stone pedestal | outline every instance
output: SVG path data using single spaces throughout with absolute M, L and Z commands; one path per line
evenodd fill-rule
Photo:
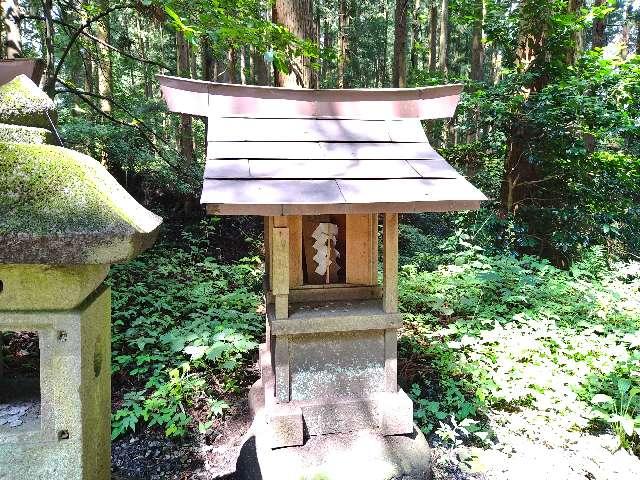
M 315 436 L 310 437 L 302 446 L 272 449 L 269 439 L 269 429 L 262 412 L 258 412 L 243 444 L 237 463 L 235 480 L 352 480 L 356 479 L 377 480 L 431 480 L 430 456 L 429 447 L 423 434 L 415 426 L 412 434 L 384 436 L 372 430 L 361 430 L 345 433 Z
M 40 348 L 40 373 L 39 398 L 34 398 L 32 404 L 40 405 L 39 411 L 30 412 L 18 426 L 0 425 L 0 480 L 49 480 L 54 479 L 77 480 L 106 480 L 110 478 L 110 418 L 111 408 L 110 369 L 111 346 L 110 321 L 110 291 L 102 282 L 108 271 L 108 266 L 90 265 L 67 267 L 28 265 L 0 265 L 0 280 L 2 284 L 0 295 L 0 330 L 38 332 Z M 29 393 L 30 386 L 18 379 L 0 378 L 0 406 L 10 407 L 12 401 Z

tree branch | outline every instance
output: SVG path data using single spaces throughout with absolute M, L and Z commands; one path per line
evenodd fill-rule
M 558 175 L 552 175 L 538 180 L 524 181 L 519 183 L 515 183 L 513 187 L 518 187 L 537 184 L 549 181 L 555 179 L 560 178 L 560 176 Z
M 107 9 L 95 16 L 89 19 L 77 29 L 70 39 L 56 66 L 55 70 L 52 77 L 53 81 L 59 81 L 58 77 L 65 60 L 77 38 L 83 33 L 85 29 L 89 27 L 94 23 L 100 20 L 115 11 L 126 9 L 134 9 L 137 4 L 123 4 L 107 8 Z
M 81 34 L 90 39 L 121 55 L 137 61 L 143 63 L 159 67 L 169 72 L 174 73 L 170 66 L 153 60 L 147 60 L 119 49 L 116 47 L 106 42 L 83 30 Z M 53 22 L 57 24 L 65 27 L 75 32 L 76 27 L 58 19 L 53 19 Z M 35 15 L 24 15 L 20 18 L 32 20 L 45 21 L 43 17 Z
M 167 141 L 153 132 L 146 124 L 132 114 L 120 104 L 114 101 L 109 97 L 84 91 L 76 88 L 68 84 L 62 80 L 58 79 L 57 82 L 64 86 L 66 90 L 60 92 L 63 93 L 70 93 L 77 96 L 93 110 L 107 119 L 114 123 L 131 128 L 137 131 L 153 150 L 176 174 L 183 175 L 184 173 L 177 165 L 165 158 L 159 148 L 154 144 L 152 139 L 145 132 L 149 132 L 152 136 L 160 140 L 167 145 L 170 145 Z M 112 101 L 115 106 L 121 109 L 131 116 L 135 120 L 139 122 L 140 126 L 124 122 L 116 118 L 112 115 L 106 112 L 89 100 L 89 98 L 106 99 Z M 187 182 L 193 186 L 197 186 L 188 175 L 185 175 Z

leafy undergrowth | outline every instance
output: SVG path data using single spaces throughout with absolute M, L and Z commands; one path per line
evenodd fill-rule
M 177 241 L 171 241 L 172 231 L 166 232 L 154 248 L 127 264 L 113 267 L 110 279 L 113 306 L 112 321 L 113 344 L 112 365 L 114 388 L 114 412 L 112 420 L 112 437 L 116 438 L 128 431 L 133 431 L 141 424 L 162 428 L 167 436 L 180 436 L 197 427 L 203 434 L 210 428 L 214 416 L 222 414 L 227 405 L 224 400 L 225 395 L 245 388 L 252 379 L 248 372 L 263 329 L 261 298 L 259 294 L 262 275 L 259 259 L 255 257 L 224 263 L 212 256 L 211 249 L 215 245 L 216 219 L 209 219 L 190 229 L 178 229 Z
M 415 401 L 415 417 L 425 432 L 434 432 L 445 441 L 458 444 L 466 440 L 479 443 L 490 443 L 492 439 L 488 418 L 491 411 L 512 411 L 523 409 L 541 412 L 547 417 L 569 419 L 573 429 L 603 430 L 609 427 L 618 435 L 620 446 L 639 453 L 640 440 L 640 264 L 618 264 L 608 267 L 599 251 L 595 249 L 569 270 L 560 270 L 535 257 L 485 256 L 480 249 L 466 245 L 453 262 L 434 271 L 421 272 L 411 265 L 402 268 L 400 296 L 406 320 L 400 343 L 402 364 L 400 374 Z
M 560 270 L 535 257 L 485 255 L 482 250 L 463 242 L 453 251 L 450 244 L 438 262 L 447 264 L 428 272 L 409 265 L 402 267 L 400 293 L 405 320 L 400 340 L 400 379 L 414 400 L 416 420 L 425 431 L 453 444 L 494 442 L 491 418 L 497 412 L 538 412 L 547 419 L 561 419 L 566 428 L 584 431 L 613 431 L 624 448 L 638 452 L 640 422 L 640 264 L 607 264 L 601 252 L 593 249 L 569 270 Z M 112 268 L 113 306 L 114 438 L 143 425 L 162 428 L 167 436 L 179 436 L 196 429 L 206 432 L 214 416 L 222 414 L 229 392 L 246 392 L 252 377 L 251 367 L 263 328 L 260 286 L 262 273 L 258 257 L 220 261 L 211 251 L 212 245 L 224 245 L 229 241 L 212 241 L 209 234 L 216 229 L 215 221 L 181 233 L 173 243 L 166 237 L 150 251 L 129 264 Z

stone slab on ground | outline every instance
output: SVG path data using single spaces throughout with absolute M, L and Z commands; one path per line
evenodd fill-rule
M 424 436 L 416 427 L 411 435 L 383 436 L 373 432 L 364 430 L 347 433 L 313 436 L 309 438 L 303 446 L 271 449 L 268 435 L 264 431 L 266 427 L 262 414 L 257 414 L 251 429 L 248 433 L 237 462 L 235 480 L 351 480 L 356 479 L 379 480 L 430 480 L 430 453 L 428 444 Z

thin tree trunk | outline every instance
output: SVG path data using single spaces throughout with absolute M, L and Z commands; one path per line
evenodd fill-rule
M 389 86 L 389 34 L 388 30 L 389 22 L 389 9 L 388 0 L 383 0 L 384 17 L 385 19 L 383 50 L 383 61 L 381 79 L 381 86 L 385 87 Z
M 314 40 L 313 13 L 313 0 L 275 0 L 272 14 L 273 22 L 282 25 L 299 38 L 309 40 Z M 315 79 L 309 58 L 298 58 L 293 60 L 292 65 L 292 71 L 288 74 L 284 72 L 275 71 L 276 83 L 277 86 L 311 88 L 315 88 Z
M 419 57 L 418 52 L 418 48 L 420 44 L 420 22 L 421 0 L 414 0 L 414 4 L 412 24 L 412 44 L 410 60 L 411 67 L 414 71 L 418 69 L 418 61 Z
M 593 25 L 593 37 L 592 44 L 593 48 L 604 48 L 605 44 L 606 17 L 601 19 L 595 19 Z M 607 0 L 594 0 L 594 6 L 602 6 L 606 4 Z
M 96 25 L 96 36 L 100 42 L 96 42 L 96 46 L 98 53 L 98 90 L 100 95 L 107 98 L 100 99 L 100 107 L 102 111 L 106 113 L 111 112 L 112 108 L 111 101 L 113 81 L 112 74 L 112 55 L 111 50 L 106 47 L 105 44 L 110 44 L 110 27 L 109 16 L 104 16 Z M 104 9 L 108 8 L 108 2 L 104 1 L 100 5 Z
M 439 71 L 444 75 L 446 75 L 448 71 L 448 22 L 449 24 L 448 0 L 442 0 L 441 3 L 440 28 L 439 47 Z
M 483 35 L 484 15 L 484 4 L 483 0 L 474 0 L 474 21 L 472 37 L 471 72 L 471 79 L 478 82 L 483 81 L 483 44 L 482 39 Z
M 623 5 L 622 30 L 621 35 L 620 56 L 622 60 L 626 60 L 628 56 L 629 52 L 630 34 L 631 27 L 629 17 L 630 12 L 631 14 L 631 5 Z
M 88 48 L 83 48 L 81 52 L 82 56 L 83 63 L 84 69 L 84 90 L 90 93 L 94 93 L 94 71 L 93 56 Z M 146 87 L 145 89 L 145 95 L 146 93 Z
M 438 22 L 437 7 L 432 5 L 430 9 L 429 30 L 429 70 L 432 74 L 436 72 L 437 68 L 437 26 Z
M 18 0 L 1 0 L 0 5 L 2 11 L 3 25 L 5 33 L 5 38 L 3 44 L 4 56 L 8 59 L 13 59 L 22 57 L 22 37 L 19 23 L 21 14 Z
M 255 80 L 257 85 L 268 85 L 269 83 L 268 71 L 266 63 L 263 56 L 259 52 L 254 50 L 252 53 L 253 59 L 254 68 L 255 76 Z
M 328 51 L 331 45 L 330 25 L 326 18 L 322 24 L 323 30 L 321 37 L 322 42 L 323 50 Z M 329 63 L 326 58 L 322 58 L 321 63 L 320 77 L 319 82 L 320 86 L 325 79 L 329 70 Z
M 406 87 L 407 34 L 407 24 L 408 20 L 407 16 L 408 12 L 409 0 L 396 0 L 395 15 L 394 40 L 394 55 L 392 77 L 392 86 L 395 88 L 402 88 Z
M 45 58 L 45 77 L 43 85 L 43 90 L 52 98 L 55 94 L 55 88 L 56 78 L 54 77 L 55 67 L 55 62 L 54 33 L 55 35 L 52 10 L 53 8 L 52 0 L 45 0 L 42 2 L 43 10 L 43 15 L 45 19 L 44 37 L 43 39 Z
M 178 141 L 181 155 L 186 171 L 190 168 L 194 160 L 193 128 L 191 116 L 184 114 L 180 114 L 180 124 L 178 132 Z M 183 31 L 176 30 L 176 55 L 177 75 L 183 77 L 189 77 L 191 73 L 189 46 L 184 37 Z M 192 209 L 192 200 L 189 196 L 184 199 L 184 215 L 189 216 Z
M 245 48 L 241 46 L 240 51 L 240 82 L 243 86 L 247 84 L 246 71 L 246 67 Z
M 493 48 L 491 56 L 491 83 L 495 85 L 500 81 L 502 66 L 502 53 L 498 48 Z
M 352 83 L 362 86 L 366 86 L 366 81 L 362 75 L 362 64 L 361 59 L 358 54 L 358 47 L 361 45 L 360 40 L 362 33 L 362 24 L 358 24 L 360 13 L 361 3 L 354 1 L 348 3 L 349 8 L 348 13 L 350 19 L 351 25 L 349 42 L 353 47 L 350 53 L 350 57 L 349 61 Z
M 148 60 L 149 44 L 149 36 L 146 31 L 151 27 L 143 29 L 141 25 L 140 16 L 136 15 L 136 31 L 139 41 L 141 58 L 144 60 Z M 144 92 L 146 98 L 151 98 L 153 91 L 153 81 L 151 67 L 146 63 L 141 67 L 143 68 Z
M 316 8 L 315 16 L 314 35 L 314 40 L 319 48 L 321 44 L 321 20 L 320 9 Z M 311 71 L 314 78 L 312 85 L 316 88 L 320 88 L 321 82 L 321 65 L 318 65 L 318 69 Z
M 239 83 L 238 66 L 238 56 L 236 48 L 231 48 L 227 53 L 227 83 Z
M 581 54 L 584 48 L 584 31 L 581 29 L 574 32 L 573 37 L 573 46 L 567 55 L 567 62 L 571 64 L 575 64 L 578 58 Z M 568 5 L 568 12 L 574 14 L 578 12 L 583 6 L 585 0 L 569 0 Z
M 349 17 L 347 5 L 348 0 L 339 0 L 338 29 L 338 88 L 346 88 L 347 86 L 345 79 L 346 66 L 348 59 L 349 39 L 348 35 Z
M 206 81 L 215 81 L 214 70 L 214 59 L 209 38 L 207 36 L 203 36 L 201 42 L 201 58 L 202 68 L 202 79 Z
M 635 53 L 636 55 L 640 55 L 640 12 L 636 12 L 636 40 Z

